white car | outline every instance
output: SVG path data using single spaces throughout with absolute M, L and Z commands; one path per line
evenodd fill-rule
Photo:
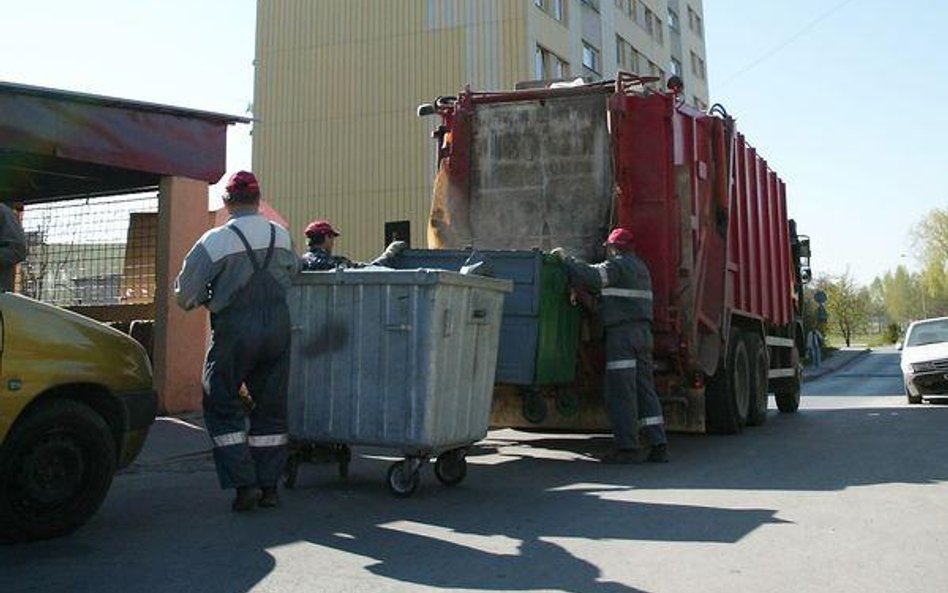
M 903 375 L 906 395 L 910 404 L 922 404 L 923 397 L 938 396 L 948 396 L 948 317 L 914 321 L 906 331 L 904 342 L 900 345 L 901 353 L 901 360 L 900 364 Z

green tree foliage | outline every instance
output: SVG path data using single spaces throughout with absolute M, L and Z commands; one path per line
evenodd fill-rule
M 842 336 L 847 346 L 851 346 L 852 338 L 856 333 L 864 330 L 870 317 L 872 299 L 869 288 L 858 286 L 849 272 L 839 276 L 822 276 L 816 282 L 815 288 L 824 290 L 827 295 L 826 307 L 828 314 L 828 323 L 830 328 Z
M 922 301 L 922 288 L 917 274 L 911 274 L 905 266 L 900 266 L 893 272 L 888 272 L 873 282 L 872 289 L 879 291 L 888 317 L 893 321 L 903 326 L 909 322 L 920 317 Z
M 934 208 L 913 228 L 913 243 L 918 254 L 922 270 L 919 276 L 920 292 L 919 296 L 920 314 L 914 317 L 919 318 L 948 315 L 948 208 Z

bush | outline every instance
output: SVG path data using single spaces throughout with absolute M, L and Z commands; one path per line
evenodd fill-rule
M 901 335 L 901 329 L 899 325 L 895 323 L 891 323 L 886 326 L 885 333 L 886 343 L 896 343 L 899 339 Z

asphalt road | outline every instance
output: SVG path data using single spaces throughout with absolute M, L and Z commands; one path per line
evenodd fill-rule
M 602 466 L 585 455 L 608 446 L 607 438 L 496 431 L 472 453 L 467 481 L 455 488 L 442 487 L 427 470 L 421 491 L 409 500 L 393 499 L 382 483 L 388 461 L 374 456 L 355 459 L 348 482 L 340 482 L 332 465 L 304 467 L 297 490 L 284 493 L 283 508 L 234 517 L 228 510 L 229 497 L 218 490 L 206 452 L 159 455 L 154 444 L 135 467 L 117 477 L 104 507 L 88 525 L 70 538 L 0 549 L 0 591 L 50 593 L 63 591 L 208 592 L 215 593 L 313 591 L 567 591 L 579 593 L 664 592 L 931 592 L 948 590 L 948 486 L 948 405 L 906 405 L 894 351 L 868 353 L 843 369 L 807 384 L 802 411 L 792 416 L 771 411 L 767 425 L 727 437 L 672 435 L 673 463 L 660 466 Z M 155 440 L 176 430 L 175 443 L 184 443 L 196 431 L 182 423 L 156 425 Z

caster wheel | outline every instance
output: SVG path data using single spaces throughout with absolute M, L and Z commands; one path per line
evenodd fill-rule
M 344 480 L 348 478 L 349 474 L 349 467 L 351 460 L 351 448 L 346 445 L 341 445 L 337 451 L 337 456 L 339 464 L 338 470 L 340 478 Z
M 392 493 L 399 497 L 409 497 L 418 489 L 420 482 L 420 477 L 417 470 L 411 471 L 408 464 L 404 461 L 400 461 L 392 464 L 387 472 L 387 484 Z
M 467 463 L 464 449 L 456 449 L 447 451 L 438 456 L 434 468 L 437 479 L 443 484 L 447 486 L 453 486 L 458 484 L 464 480 L 467 472 Z
M 287 459 L 284 471 L 283 481 L 284 485 L 287 489 L 291 489 L 295 488 L 299 471 L 300 463 L 300 458 L 295 454 L 291 454 Z
M 538 391 L 530 389 L 523 392 L 522 414 L 525 419 L 534 424 L 539 424 L 546 420 L 548 413 L 548 409 L 546 401 Z

